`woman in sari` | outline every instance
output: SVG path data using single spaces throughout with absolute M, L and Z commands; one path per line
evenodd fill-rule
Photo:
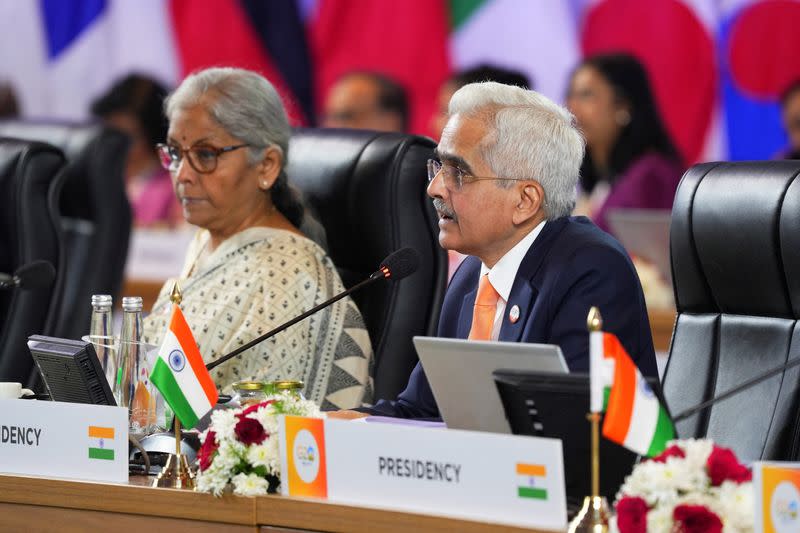
M 167 142 L 159 147 L 162 162 L 169 171 L 186 220 L 200 228 L 189 248 L 179 280 L 183 295 L 182 308 L 205 361 L 210 362 L 342 291 L 344 287 L 332 262 L 323 249 L 303 235 L 298 228 L 303 221 L 303 208 L 288 181 L 285 169 L 290 133 L 286 112 L 274 87 L 257 73 L 233 68 L 212 68 L 192 74 L 165 100 L 165 111 L 170 124 Z M 352 299 L 346 298 L 213 369 L 210 375 L 223 391 L 230 392 L 232 383 L 243 380 L 302 380 L 305 384 L 304 395 L 325 408 L 355 407 L 371 400 L 370 369 L 373 351 L 361 316 Z M 168 280 L 144 325 L 146 342 L 158 344 L 163 338 L 170 312 L 169 294 L 175 280 Z

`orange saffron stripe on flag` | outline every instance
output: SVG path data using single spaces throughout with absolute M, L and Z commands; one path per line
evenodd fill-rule
M 93 438 L 97 438 L 114 439 L 114 427 L 110 427 L 88 426 L 88 436 Z
M 602 434 L 611 440 L 619 443 L 624 442 L 630 423 L 633 411 L 633 406 L 636 390 L 636 367 L 616 337 L 611 334 L 604 334 L 604 352 L 611 355 L 615 361 L 614 370 L 614 380 L 609 397 Z
M 544 477 L 546 474 L 546 469 L 544 465 L 525 464 L 521 463 L 516 463 L 516 473 L 521 475 L 536 476 Z
M 174 305 L 172 318 L 170 328 L 176 336 L 185 352 L 185 355 L 205 393 L 213 407 L 218 397 L 218 393 L 214 383 L 205 367 L 202 357 L 189 327 L 182 312 L 178 306 Z

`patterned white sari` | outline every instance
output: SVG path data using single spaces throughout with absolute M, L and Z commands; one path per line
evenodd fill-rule
M 342 291 L 342 282 L 331 260 L 321 248 L 309 239 L 284 230 L 254 226 L 225 240 L 213 253 L 201 258 L 210 238 L 208 231 L 200 230 L 189 247 L 183 271 L 178 279 L 183 295 L 182 308 L 205 361 L 209 362 L 231 351 Z M 373 353 L 361 315 L 349 296 L 246 351 L 211 371 L 212 377 L 224 392 L 231 392 L 231 383 L 243 380 L 299 380 L 305 382 L 304 395 L 325 409 L 347 409 L 371 402 L 372 391 L 370 373 Z M 146 343 L 161 344 L 171 308 L 169 295 L 175 280 L 170 278 L 164 285 L 150 315 L 144 319 L 144 335 Z

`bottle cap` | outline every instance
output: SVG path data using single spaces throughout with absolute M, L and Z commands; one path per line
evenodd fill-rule
M 91 300 L 92 306 L 111 307 L 112 305 L 112 295 L 100 294 L 98 295 L 92 295 Z
M 275 389 L 279 391 L 284 390 L 290 390 L 288 391 L 297 390 L 301 390 L 305 384 L 301 381 L 287 380 L 281 380 L 279 381 L 274 381 L 270 383 Z
M 122 306 L 124 311 L 133 312 L 138 311 L 142 311 L 143 303 L 142 297 L 135 296 L 137 297 L 124 297 L 122 301 Z
M 264 387 L 264 383 L 259 381 L 242 381 L 232 384 L 233 389 L 241 391 L 243 390 L 247 391 L 262 390 Z

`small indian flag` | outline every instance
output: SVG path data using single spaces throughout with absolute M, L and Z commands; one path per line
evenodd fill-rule
M 541 485 L 544 480 L 546 475 L 546 469 L 544 465 L 534 464 L 516 463 L 516 473 L 518 477 L 518 485 L 517 489 L 518 497 L 523 498 L 529 498 L 543 500 L 547 500 L 547 489 Z
M 152 382 L 161 393 L 184 427 L 193 428 L 197 423 L 217 403 L 218 393 L 213 381 L 204 364 L 195 340 L 179 306 L 174 305 L 169 327 L 159 351 L 159 356 L 153 368 L 150 378 Z
M 88 426 L 88 436 L 90 440 L 90 446 L 88 449 L 88 455 L 89 459 L 114 460 L 114 451 L 113 447 L 114 431 L 114 427 Z
M 656 456 L 664 450 L 667 442 L 675 438 L 675 430 L 668 413 L 617 338 L 612 334 L 592 331 L 590 343 L 593 360 L 599 357 L 595 350 L 602 349 L 602 357 L 608 362 L 613 364 L 613 377 L 610 384 L 610 391 L 604 386 L 609 384 L 605 378 L 592 371 L 592 411 L 599 401 L 605 405 L 606 414 L 603 425 L 603 436 L 641 455 Z M 599 388 L 604 397 L 600 400 L 596 397 Z

